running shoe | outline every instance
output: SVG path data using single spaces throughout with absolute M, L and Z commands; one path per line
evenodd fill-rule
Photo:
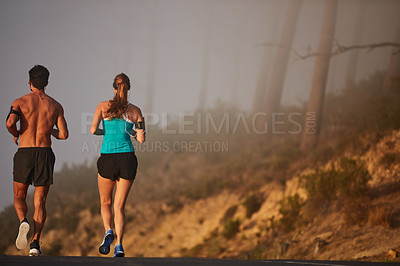
M 118 244 L 116 245 L 115 246 L 114 257 L 124 257 L 125 255 L 122 245 L 123 244 Z
M 36 238 L 30 245 L 30 249 L 29 256 L 41 256 L 41 254 L 39 242 Z
M 114 239 L 114 237 L 113 230 L 109 229 L 111 230 L 108 230 L 103 239 L 103 241 L 99 248 L 99 251 L 100 253 L 105 255 L 109 253 L 110 251 L 110 246 Z
M 17 239 L 16 237 L 16 242 L 15 242 L 17 249 L 22 250 L 24 250 L 27 246 L 28 242 L 27 235 L 30 229 L 30 226 L 26 218 L 24 218 L 22 222 L 20 224 Z

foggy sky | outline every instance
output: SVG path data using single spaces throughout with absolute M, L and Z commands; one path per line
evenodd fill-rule
M 239 101 L 234 104 L 244 111 L 250 111 L 265 46 L 261 43 L 277 41 L 268 34 L 281 25 L 281 21 L 270 21 L 275 12 L 284 12 L 287 2 L 280 0 L 130 0 L 57 0 L 0 0 L 0 61 L 1 99 L 0 112 L 5 118 L 13 100 L 29 92 L 28 71 L 34 64 L 42 64 L 50 70 L 50 79 L 46 92 L 62 104 L 70 131 L 70 138 L 66 141 L 53 141 L 53 149 L 56 155 L 56 171 L 65 163 L 79 164 L 86 160 L 91 161 L 100 154 L 90 143 L 99 142 L 101 138 L 82 133 L 82 117 L 93 112 L 100 101 L 108 100 L 113 96 L 112 83 L 116 74 L 124 71 L 131 79 L 132 85 L 129 100 L 147 112 L 144 108 L 152 55 L 154 59 L 155 96 L 153 112 L 175 114 L 179 112 L 192 111 L 196 109 L 203 75 L 204 53 L 207 44 L 209 53 L 207 88 L 207 107 L 213 107 L 217 101 L 231 102 L 231 88 L 236 87 Z M 398 20 L 399 1 L 390 0 L 363 1 L 368 4 L 362 39 L 362 44 L 393 40 Z M 309 46 L 316 51 L 318 43 L 324 2 L 317 0 L 306 0 L 302 6 L 293 48 L 301 53 Z M 283 104 L 301 104 L 308 98 L 313 71 L 314 59 L 295 61 L 292 55 L 284 86 Z M 12 202 L 12 158 L 17 148 L 4 123 L 0 135 L 1 154 L 0 199 L 0 209 Z M 358 6 L 357 0 L 339 1 L 338 18 L 335 37 L 342 45 L 351 44 L 353 23 Z M 384 70 L 388 64 L 391 48 L 383 48 L 369 52 L 361 50 L 357 79 L 365 78 L 377 70 Z M 328 86 L 328 90 L 339 90 L 343 87 L 348 54 L 332 58 Z M 211 25 L 208 45 L 205 40 L 207 25 Z M 85 142 L 90 148 L 89 152 L 82 151 Z

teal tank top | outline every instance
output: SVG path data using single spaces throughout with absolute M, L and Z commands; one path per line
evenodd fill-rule
M 134 148 L 130 137 L 130 133 L 133 127 L 133 122 L 129 120 L 125 115 L 122 119 L 102 119 L 104 133 L 102 146 L 101 149 L 101 153 L 109 154 L 110 153 L 121 153 L 134 152 Z

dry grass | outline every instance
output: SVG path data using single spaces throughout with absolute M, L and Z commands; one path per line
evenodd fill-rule
M 394 212 L 392 208 L 388 206 L 374 206 L 376 207 L 371 207 L 368 211 L 368 223 L 375 226 L 382 225 L 380 226 L 390 227 L 390 222 Z

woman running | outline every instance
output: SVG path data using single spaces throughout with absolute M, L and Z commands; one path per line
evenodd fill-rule
M 122 244 L 125 216 L 124 209 L 127 197 L 135 178 L 138 164 L 131 138 L 134 124 L 136 131 L 135 139 L 141 143 L 145 142 L 145 131 L 144 120 L 140 108 L 128 102 L 127 98 L 128 90 L 130 90 L 130 80 L 125 74 L 121 73 L 115 77 L 113 85 L 115 95 L 112 100 L 102 102 L 97 106 L 91 128 L 91 133 L 97 135 L 104 135 L 101 151 L 101 155 L 97 162 L 98 174 L 98 185 L 100 197 L 101 209 L 101 214 L 105 230 L 105 235 L 99 249 L 100 254 L 108 254 L 110 251 L 110 246 L 116 237 L 114 257 L 124 257 L 124 252 Z M 111 227 L 113 217 L 111 207 L 113 199 L 113 190 L 116 183 L 116 189 L 114 199 L 114 216 L 115 234 Z M 102 120 L 103 129 L 98 128 Z

